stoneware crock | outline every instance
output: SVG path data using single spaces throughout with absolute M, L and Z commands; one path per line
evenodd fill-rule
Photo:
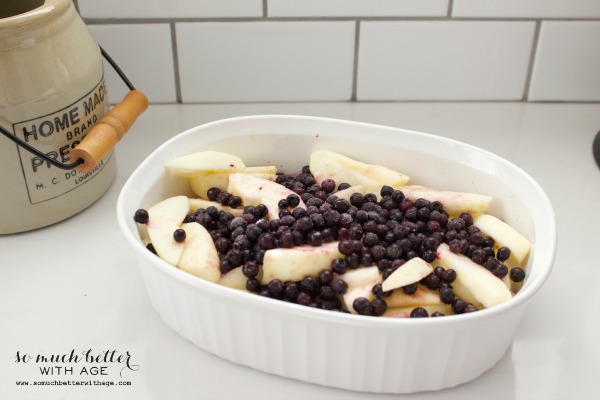
M 0 3 L 0 125 L 20 139 L 60 162 L 70 162 L 70 153 L 88 131 L 108 111 L 109 105 L 104 78 L 103 63 L 99 47 L 73 6 L 71 0 L 23 0 Z M 0 135 L 0 181 L 3 185 L 0 195 L 0 235 L 35 229 L 60 221 L 81 211 L 98 199 L 109 187 L 115 175 L 115 162 L 111 152 L 99 162 L 92 171 L 84 173 L 74 170 L 61 170 L 4 137 Z

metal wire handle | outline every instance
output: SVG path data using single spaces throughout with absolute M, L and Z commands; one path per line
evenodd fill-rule
M 37 156 L 40 157 L 55 167 L 65 170 L 71 170 L 84 163 L 83 159 L 79 158 L 72 163 L 62 163 L 48 156 L 39 150 L 22 140 L 0 125 L 0 132 L 15 143 Z M 102 55 L 112 67 L 131 91 L 135 90 L 135 88 L 124 73 L 116 63 L 100 45 L 99 47 Z

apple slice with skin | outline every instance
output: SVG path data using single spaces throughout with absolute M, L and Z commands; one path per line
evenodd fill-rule
M 316 181 L 320 184 L 326 179 L 332 179 L 338 183 L 347 183 L 353 186 L 362 186 L 369 190 L 373 190 L 378 191 L 383 185 L 396 186 L 404 186 L 409 180 L 408 176 L 399 172 L 383 166 L 364 163 L 338 153 L 331 151 L 322 150 L 311 153 L 309 164 L 310 169 Z
M 397 269 L 388 277 L 382 282 L 382 288 L 384 292 L 405 286 L 420 281 L 420 280 L 433 272 L 433 266 L 419 257 L 414 257 Z
M 179 243 L 174 240 L 173 235 L 174 231 L 180 227 L 188 213 L 189 209 L 189 199 L 185 196 L 175 196 L 164 200 L 154 205 L 147 210 L 149 217 L 146 226 L 148 236 L 158 256 L 167 262 L 176 266 L 183 251 L 183 243 Z
M 430 315 L 437 311 L 442 313 L 445 315 L 453 315 L 454 313 L 450 305 L 444 304 L 438 304 L 434 305 L 424 305 L 414 306 L 400 307 L 388 308 L 382 316 L 390 318 L 410 318 L 410 315 L 413 310 L 418 307 L 421 307 L 427 310 L 428 314 Z
M 265 179 L 255 177 L 248 174 L 234 173 L 229 176 L 229 182 L 227 191 L 232 194 L 240 197 L 244 206 L 263 204 L 268 208 L 268 212 L 267 219 L 271 220 L 279 218 L 279 208 L 278 204 L 280 200 L 287 198 L 288 195 L 296 193 L 291 190 L 286 188 L 282 185 Z M 305 203 L 301 200 L 297 207 L 306 208 Z
M 224 206 L 219 203 L 212 201 L 203 199 L 195 198 L 189 198 L 189 212 L 192 213 L 196 211 L 197 209 L 201 208 L 205 209 L 209 207 L 214 206 L 217 210 L 221 210 L 229 212 L 236 217 L 238 216 L 242 216 L 243 212 L 243 208 L 233 208 L 226 206 Z
M 341 299 L 343 306 L 350 312 L 356 314 L 356 310 L 354 310 L 353 305 L 354 300 L 360 297 L 364 297 L 370 301 L 374 299 L 374 294 L 372 293 L 372 289 L 375 284 L 381 283 L 382 279 L 381 274 L 377 267 L 373 266 L 351 270 L 342 275 L 336 276 L 335 280 L 343 279 L 348 285 L 348 289 Z
M 517 264 L 521 265 L 528 255 L 531 249 L 532 245 L 526 238 L 508 224 L 496 217 L 488 214 L 483 214 L 474 218 L 474 224 L 485 234 L 492 237 L 495 241 L 497 246 L 510 248 L 511 254 L 511 258 L 515 260 Z
M 277 168 L 274 166 L 262 166 L 258 167 L 247 167 L 243 169 L 234 171 L 202 171 L 191 177 L 190 178 L 190 186 L 193 192 L 202 198 L 208 199 L 207 192 L 211 187 L 216 187 L 223 191 L 227 190 L 229 181 L 230 174 L 234 172 L 247 174 L 272 181 L 276 179 Z
M 512 294 L 503 281 L 494 275 L 484 267 L 474 262 L 464 255 L 451 252 L 447 244 L 443 243 L 437 248 L 437 257 L 441 265 L 447 268 L 451 268 L 455 270 L 457 274 L 455 282 L 463 285 L 466 291 L 470 292 L 476 301 L 486 308 L 503 303 L 511 298 Z M 456 285 L 454 284 L 456 292 Z
M 204 151 L 183 156 L 167 162 L 165 166 L 168 171 L 178 176 L 187 177 L 191 177 L 202 171 L 232 171 L 245 169 L 246 167 L 242 160 L 237 156 L 226 153 L 214 151 Z
M 184 242 L 183 251 L 177 265 L 181 269 L 193 275 L 215 283 L 221 279 L 220 264 L 219 256 L 211 236 L 209 232 L 200 224 L 193 222 L 184 224 L 182 226 L 186 233 L 186 238 Z
M 483 213 L 489 206 L 494 197 L 475 193 L 458 192 L 439 190 L 422 186 L 414 185 L 409 185 L 396 188 L 403 192 L 405 197 L 413 201 L 419 198 L 422 198 L 431 201 L 439 201 L 444 206 L 444 210 L 451 216 L 457 216 L 464 212 L 468 212 L 472 215 L 478 215 Z
M 274 279 L 278 279 L 284 282 L 293 281 L 299 281 L 308 276 L 316 277 L 322 269 L 331 269 L 331 263 L 334 259 L 343 257 L 338 248 L 338 241 L 326 243 L 318 247 L 306 245 L 289 248 L 278 248 L 266 250 L 263 261 L 261 283 L 266 284 Z
M 415 293 L 408 295 L 402 289 L 394 290 L 392 294 L 384 298 L 387 304 L 388 308 L 405 307 L 416 307 L 424 305 L 440 305 L 444 303 L 440 299 L 439 292 L 430 289 L 419 284 Z

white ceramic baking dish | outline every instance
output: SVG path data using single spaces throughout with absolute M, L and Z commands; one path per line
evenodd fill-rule
M 472 380 L 494 366 L 510 346 L 532 296 L 541 288 L 551 271 L 555 252 L 556 230 L 553 208 L 540 186 L 522 170 L 501 157 L 473 146 L 433 135 L 388 127 L 323 118 L 294 116 L 249 116 L 218 121 L 193 128 L 176 136 L 159 147 L 136 169 L 122 189 L 117 206 L 118 221 L 129 246 L 137 258 L 151 302 L 166 324 L 199 347 L 222 358 L 266 372 L 311 383 L 364 392 L 404 393 L 447 388 Z M 440 318 L 400 319 L 366 317 L 327 311 L 281 302 L 214 284 L 188 274 L 168 264 L 148 251 L 140 239 L 133 215 L 136 209 L 149 206 L 169 196 L 189 193 L 187 181 L 167 175 L 163 167 L 166 162 L 182 155 L 209 149 L 223 151 L 240 156 L 247 165 L 275 165 L 287 172 L 298 171 L 308 163 L 309 155 L 314 149 L 331 149 L 365 162 L 384 164 L 410 175 L 411 182 L 443 189 L 476 192 L 495 196 L 489 212 L 504 219 L 525 235 L 534 245 L 527 267 L 527 278 L 520 292 L 509 301 L 498 306 L 473 313 Z

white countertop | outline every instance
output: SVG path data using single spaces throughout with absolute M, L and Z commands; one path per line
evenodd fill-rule
M 600 249 L 600 169 L 595 165 L 591 150 L 593 138 L 600 128 L 600 104 L 455 103 L 307 103 L 263 104 L 181 105 L 152 105 L 117 147 L 117 177 L 108 192 L 87 210 L 61 223 L 32 232 L 0 236 L 0 399 L 328 399 L 600 399 L 600 291 L 598 284 Z M 157 146 L 178 133 L 199 124 L 230 117 L 254 114 L 298 114 L 338 118 L 416 130 L 457 139 L 490 150 L 520 166 L 541 184 L 555 207 L 558 230 L 558 246 L 555 265 L 548 282 L 531 301 L 512 347 L 497 365 L 474 381 L 448 390 L 410 395 L 376 395 L 344 391 L 276 377 L 227 362 L 197 348 L 167 327 L 149 303 L 133 254 L 129 252 L 116 223 L 115 206 L 121 188 L 135 167 Z M 101 375 L 77 376 L 78 380 L 132 382 L 127 386 L 18 386 L 17 381 L 72 379 L 76 376 L 42 375 L 38 364 L 16 362 L 16 356 L 79 353 L 91 349 L 93 355 L 129 354 L 131 363 L 140 366 L 138 371 L 125 370 L 121 378 L 115 362 Z

